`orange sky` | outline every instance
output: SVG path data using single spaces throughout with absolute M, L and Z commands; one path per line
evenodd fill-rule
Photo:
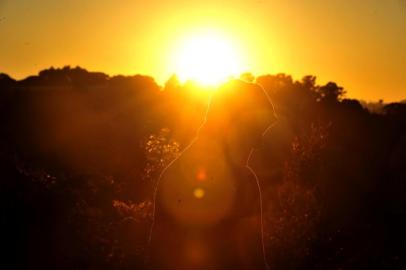
M 341 0 L 324 1 L 320 0 L 258 1 L 239 0 L 235 1 L 185 1 L 179 0 L 169 1 L 59 0 L 0 0 L 0 71 L 19 79 L 51 66 L 79 65 L 90 70 L 102 71 L 111 74 L 133 74 L 137 73 L 153 75 L 161 85 L 172 73 L 176 72 L 173 57 L 177 42 L 197 32 L 212 29 L 225 34 L 238 48 L 245 60 L 245 68 L 257 75 L 268 73 L 286 72 L 298 79 L 307 74 L 317 75 L 321 84 L 332 79 L 347 89 L 348 96 L 368 100 L 378 100 L 393 101 L 406 99 L 406 0 L 365 0 L 361 1 Z

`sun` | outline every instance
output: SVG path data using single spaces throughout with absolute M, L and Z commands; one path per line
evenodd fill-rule
M 216 86 L 230 77 L 237 76 L 244 71 L 243 61 L 241 52 L 239 52 L 237 43 L 226 37 L 226 35 L 210 31 L 191 35 L 183 39 L 179 43 L 173 55 L 174 71 L 178 76 L 181 81 L 191 80 L 203 86 Z

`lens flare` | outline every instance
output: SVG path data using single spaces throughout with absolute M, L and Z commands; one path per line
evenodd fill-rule
M 197 173 L 196 177 L 198 181 L 202 181 L 201 182 L 205 181 L 207 177 L 206 172 L 205 170 L 201 169 L 197 172 Z
M 194 189 L 193 193 L 194 197 L 198 199 L 202 199 L 205 195 L 205 193 L 204 189 L 200 188 L 195 188 L 197 189 Z

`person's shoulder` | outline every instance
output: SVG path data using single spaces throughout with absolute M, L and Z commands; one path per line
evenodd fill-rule
M 179 170 L 179 157 L 168 164 L 162 171 L 159 177 L 159 182 L 161 183 L 167 179 L 173 177 L 173 175 L 177 174 Z
M 247 166 L 242 166 L 240 170 L 242 175 L 243 175 L 247 178 L 252 180 L 256 180 L 257 178 L 257 176 L 254 170 Z
M 259 179 L 258 178 L 255 172 L 250 168 L 246 166 L 242 167 L 241 167 L 239 171 L 239 177 L 245 182 L 245 186 L 246 185 L 256 188 L 255 189 L 257 188 Z

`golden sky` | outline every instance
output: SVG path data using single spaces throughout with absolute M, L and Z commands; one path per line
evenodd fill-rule
M 298 79 L 307 74 L 317 75 L 320 84 L 332 80 L 345 87 L 349 97 L 371 100 L 395 101 L 406 99 L 406 0 L 287 0 L 283 1 L 251 0 L 162 1 L 110 0 L 0 0 L 0 70 L 19 80 L 51 66 L 78 65 L 90 70 L 101 71 L 111 74 L 144 74 L 153 76 L 161 85 L 176 69 L 173 57 L 181 41 L 198 33 L 210 30 L 225 36 L 233 45 L 240 55 L 244 69 L 257 75 L 284 72 Z

